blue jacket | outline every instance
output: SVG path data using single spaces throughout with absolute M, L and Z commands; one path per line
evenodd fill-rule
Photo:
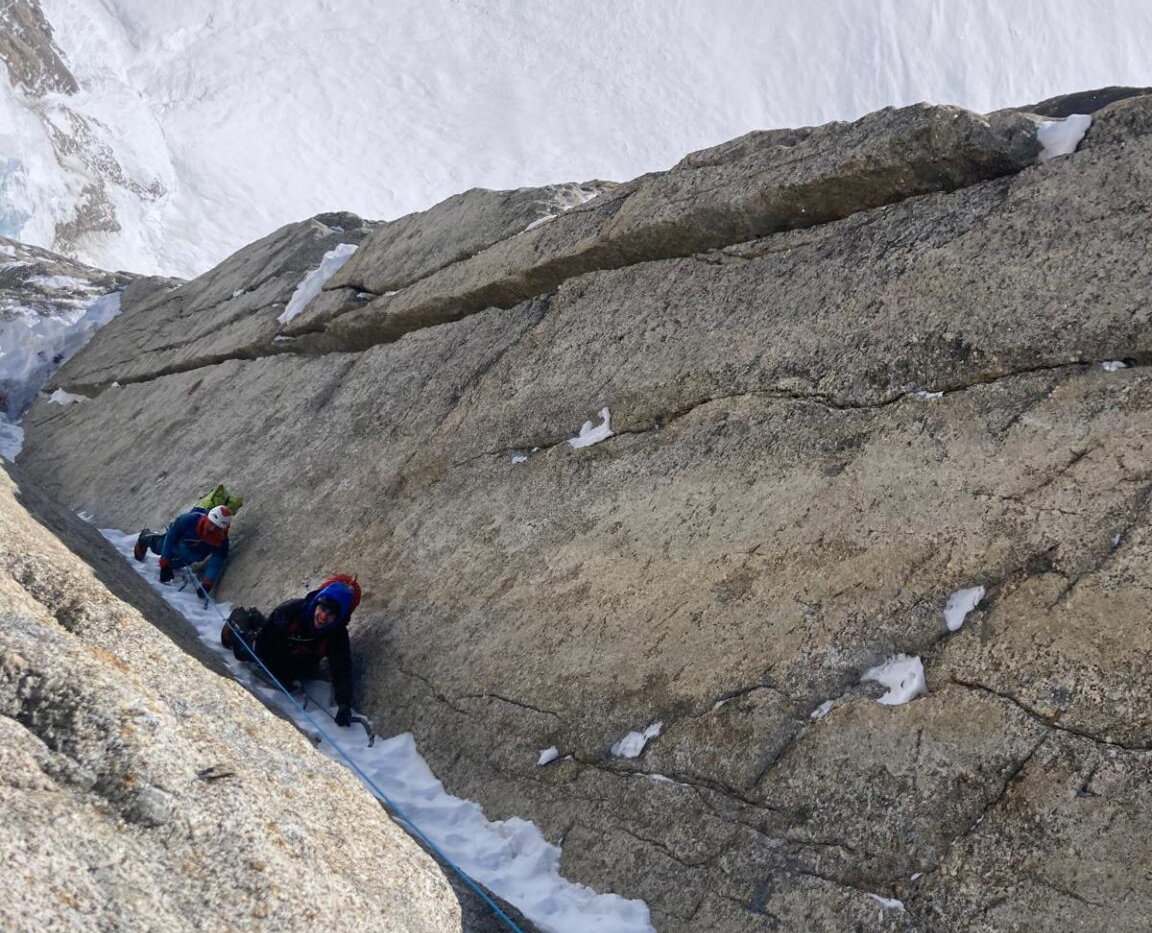
M 198 528 L 200 521 L 205 518 L 205 512 L 194 510 L 178 516 L 169 526 L 165 535 L 160 556 L 167 559 L 175 569 L 208 560 L 200 575 L 205 582 L 215 581 L 227 558 L 229 545 L 226 535 L 221 544 L 215 546 L 199 537 Z

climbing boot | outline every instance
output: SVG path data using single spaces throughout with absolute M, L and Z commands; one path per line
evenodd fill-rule
M 136 561 L 143 562 L 145 559 L 147 551 L 147 544 L 145 539 L 152 534 L 148 528 L 144 528 L 140 532 L 134 545 L 133 551 L 133 555 Z

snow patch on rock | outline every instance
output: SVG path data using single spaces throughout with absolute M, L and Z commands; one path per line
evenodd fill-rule
M 888 688 L 888 692 L 879 698 L 877 702 L 886 705 L 901 705 L 926 692 L 926 682 L 921 658 L 899 654 L 881 664 L 866 671 L 862 678 L 863 681 L 875 681 Z
M 282 313 L 277 319 L 279 323 L 285 324 L 301 313 L 313 299 L 319 295 L 324 285 L 350 258 L 357 249 L 357 244 L 342 243 L 324 254 L 319 266 L 307 274 L 297 287 Z
M 1092 123 L 1091 115 L 1073 114 L 1062 120 L 1044 121 L 1038 126 L 1037 137 L 1042 147 L 1038 160 L 1045 161 L 1063 155 L 1071 154 L 1075 151 Z
M 600 410 L 601 424 L 595 426 L 592 421 L 584 422 L 577 437 L 568 440 L 568 444 L 574 448 L 582 448 L 594 445 L 614 435 L 610 425 L 610 414 L 608 406 Z
M 959 589 L 949 596 L 943 612 L 948 631 L 956 631 L 961 628 L 968 613 L 974 609 L 984 597 L 986 592 L 985 587 L 981 586 Z
M 611 746 L 611 753 L 614 757 L 627 758 L 637 758 L 641 753 L 649 740 L 660 735 L 663 723 L 657 720 L 642 731 L 634 731 L 629 733 L 623 738 Z

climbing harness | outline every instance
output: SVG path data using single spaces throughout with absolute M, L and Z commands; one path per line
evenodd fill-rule
M 395 805 L 379 786 L 325 731 L 306 710 L 307 700 L 303 703 L 275 677 L 247 642 L 237 626 L 228 620 L 210 593 L 204 590 L 195 574 L 185 568 L 185 585 L 189 582 L 193 583 L 198 594 L 204 601 L 205 608 L 211 604 L 234 637 L 259 667 L 262 677 L 282 692 L 300 712 L 317 734 L 335 750 L 343 761 L 373 793 L 420 841 L 461 879 L 513 933 L 524 933 L 523 929 L 499 906 L 490 894 L 439 847 L 399 808 Z M 369 746 L 373 744 L 375 736 L 365 723 L 370 736 Z M 316 701 L 304 693 L 317 707 L 323 709 Z

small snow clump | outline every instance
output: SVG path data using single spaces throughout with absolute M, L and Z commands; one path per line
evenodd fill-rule
M 1073 114 L 1062 120 L 1044 121 L 1038 126 L 1037 137 L 1042 147 L 1038 158 L 1040 162 L 1059 156 L 1073 153 L 1092 123 L 1091 115 Z
M 926 683 L 922 663 L 919 657 L 899 654 L 882 664 L 868 670 L 863 676 L 863 681 L 876 681 L 888 688 L 888 692 L 879 698 L 878 702 L 885 705 L 901 705 L 926 692 Z
M 986 591 L 982 585 L 974 587 L 956 590 L 949 597 L 943 612 L 948 631 L 956 631 L 961 628 L 968 613 L 974 609 L 985 595 Z
M 656 721 L 641 732 L 633 731 L 617 742 L 611 748 L 611 753 L 614 757 L 627 758 L 635 758 L 639 756 L 650 739 L 659 735 L 662 729 L 662 721 Z
M 608 406 L 600 410 L 600 416 L 603 420 L 601 424 L 594 426 L 592 421 L 586 421 L 581 428 L 578 436 L 567 441 L 572 448 L 581 448 L 591 446 L 613 436 L 613 432 L 610 426 L 610 414 Z

